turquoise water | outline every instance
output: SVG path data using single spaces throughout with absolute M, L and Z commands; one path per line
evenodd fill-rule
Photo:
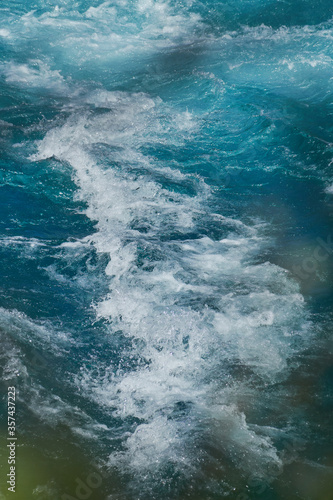
M 200 500 L 331 500 L 333 483 L 332 401 L 333 203 L 332 115 L 333 71 L 332 63 L 333 9 L 331 1 L 193 1 L 119 0 L 114 2 L 61 0 L 4 1 L 0 9 L 0 126 L 1 165 L 0 246 L 1 423 L 0 498 L 13 498 L 6 485 L 7 463 L 6 436 L 7 386 L 17 389 L 17 499 Z

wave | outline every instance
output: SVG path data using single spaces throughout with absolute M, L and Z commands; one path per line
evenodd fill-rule
M 154 474 L 169 463 L 184 474 L 193 473 L 200 449 L 196 451 L 197 440 L 213 441 L 220 456 L 226 455 L 249 473 L 255 462 L 257 474 L 279 469 L 282 463 L 269 432 L 262 426 L 253 429 L 246 419 L 246 409 L 241 410 L 237 404 L 249 388 L 248 380 L 256 380 L 259 388 L 251 389 L 253 401 L 259 400 L 265 387 L 287 378 L 290 368 L 309 341 L 310 326 L 298 288 L 284 270 L 267 262 L 256 262 L 258 254 L 269 243 L 262 223 L 249 225 L 210 210 L 214 195 L 209 186 L 196 176 L 182 172 L 179 166 L 156 160 L 142 151 L 150 145 L 161 143 L 174 147 L 194 141 L 199 125 L 189 112 L 181 114 L 160 101 L 143 94 L 104 91 L 89 96 L 86 100 L 104 113 L 75 113 L 62 125 L 48 131 L 31 160 L 38 161 L 53 157 L 72 166 L 78 189 L 77 198 L 87 201 L 86 215 L 96 223 L 96 232 L 88 238 L 97 251 L 110 256 L 105 272 L 111 289 L 104 299 L 95 304 L 96 317 L 108 321 L 109 335 L 130 339 L 130 345 L 122 348 L 123 365 L 133 367 L 119 370 L 111 362 L 91 367 L 85 366 L 76 379 L 76 386 L 89 398 L 108 411 L 115 418 L 137 420 L 134 430 L 127 432 L 121 450 L 110 453 L 109 464 L 120 469 Z M 187 194 L 171 189 L 174 181 L 192 184 L 192 194 Z M 216 238 L 201 233 L 207 221 L 213 222 L 214 228 L 224 237 Z

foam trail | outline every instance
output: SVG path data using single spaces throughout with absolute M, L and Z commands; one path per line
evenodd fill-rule
M 217 452 L 237 461 L 242 470 L 250 473 L 254 467 L 260 477 L 279 470 L 283 463 L 270 437 L 260 425 L 254 431 L 235 402 L 242 395 L 244 375 L 260 379 L 259 386 L 284 379 L 288 373 L 288 361 L 303 347 L 309 328 L 303 312 L 303 298 L 284 270 L 269 263 L 254 264 L 253 259 L 267 242 L 261 234 L 261 226 L 248 226 L 239 221 L 209 213 L 226 236 L 218 241 L 206 236 L 188 237 L 207 218 L 207 204 L 213 195 L 206 184 L 162 163 L 157 166 L 169 178 L 195 180 L 195 192 L 192 196 L 170 191 L 154 180 L 155 160 L 142 152 L 143 146 L 163 141 L 173 145 L 191 141 L 200 126 L 187 111 L 185 122 L 178 112 L 145 94 L 103 92 L 87 96 L 86 102 L 108 110 L 102 114 L 74 114 L 63 125 L 50 130 L 38 145 L 38 151 L 31 159 L 35 161 L 55 157 L 72 165 L 78 189 L 77 197 L 87 202 L 86 215 L 96 223 L 96 232 L 89 238 L 98 251 L 110 255 L 110 260 L 105 270 L 110 289 L 106 298 L 95 305 L 97 318 L 108 319 L 110 334 L 130 338 L 132 347 L 123 350 L 123 358 L 136 365 L 130 369 L 119 370 L 113 365 L 99 365 L 98 369 L 84 368 L 76 379 L 77 385 L 91 398 L 117 418 L 124 420 L 135 418 L 139 422 L 123 441 L 123 449 L 110 455 L 109 464 L 124 471 L 152 474 L 170 464 L 184 474 L 195 474 L 196 454 L 204 453 L 205 445 L 197 448 L 196 443 L 206 436 L 207 442 L 218 442 Z M 108 152 L 107 161 L 98 148 L 101 144 Z M 238 376 L 230 375 L 237 370 Z M 116 167 L 121 161 L 122 169 Z
M 3 164 L 3 184 L 13 183 L 5 193 L 18 218 L 10 214 L 0 245 L 9 263 L 18 257 L 25 271 L 21 281 L 33 274 L 36 296 L 49 295 L 34 308 L 30 297 L 24 304 L 28 311 L 53 315 L 51 320 L 38 322 L 13 310 L 0 309 L 4 331 L 10 338 L 7 357 L 2 351 L 6 380 L 22 373 L 26 410 L 54 429 L 69 419 L 69 434 L 93 444 L 92 449 L 124 478 L 124 496 L 131 498 L 236 498 L 235 486 L 254 478 L 269 484 L 290 459 L 281 442 L 299 416 L 290 403 L 296 390 L 289 378 L 312 338 L 312 327 L 300 288 L 285 269 L 265 260 L 280 261 L 269 234 L 288 233 L 294 243 L 296 232 L 307 225 L 299 199 L 315 177 L 320 184 L 319 193 L 333 194 L 330 166 L 332 142 L 327 125 L 328 105 L 332 92 L 332 56 L 328 42 L 332 37 L 332 20 L 303 26 L 281 21 L 292 6 L 277 1 L 270 18 L 272 0 L 233 2 L 142 0 L 44 2 L 36 0 L 32 4 L 2 10 L 0 41 L 5 54 L 0 64 L 1 85 L 5 89 L 0 144 L 9 153 Z M 60 373 L 58 386 L 24 361 L 30 345 L 50 354 L 52 370 Z M 14 295 L 16 305 L 26 293 L 18 279 Z M 55 329 L 53 322 L 69 324 L 72 329 Z M 186 483 L 187 496 L 173 484 Z M 251 215 L 261 213 L 274 227 Z M 297 1 L 306 10 L 311 2 Z M 25 207 L 32 209 L 26 221 Z

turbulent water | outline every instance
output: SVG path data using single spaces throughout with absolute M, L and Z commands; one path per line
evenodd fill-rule
M 0 322 L 1 394 L 1 499 L 14 497 L 7 489 L 7 386 L 16 386 L 17 478 L 15 499 L 197 500 L 331 500 L 333 487 L 333 383 L 331 307 L 333 300 L 332 271 L 333 177 L 332 170 L 333 10 L 332 0 L 168 0 L 24 0 L 3 0 L 0 10 L 1 267 Z

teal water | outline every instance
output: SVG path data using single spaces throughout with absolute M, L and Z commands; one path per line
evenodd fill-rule
M 332 64 L 333 6 L 328 0 L 263 1 L 192 1 L 120 0 L 112 2 L 74 0 L 30 1 L 3 0 L 0 10 L 0 128 L 1 166 L 0 245 L 1 425 L 0 498 L 12 498 L 7 489 L 6 410 L 7 386 L 17 387 L 17 499 L 200 500 L 331 500 L 333 483 L 332 400 L 333 366 L 332 362 L 333 236 L 332 116 L 333 70 Z

